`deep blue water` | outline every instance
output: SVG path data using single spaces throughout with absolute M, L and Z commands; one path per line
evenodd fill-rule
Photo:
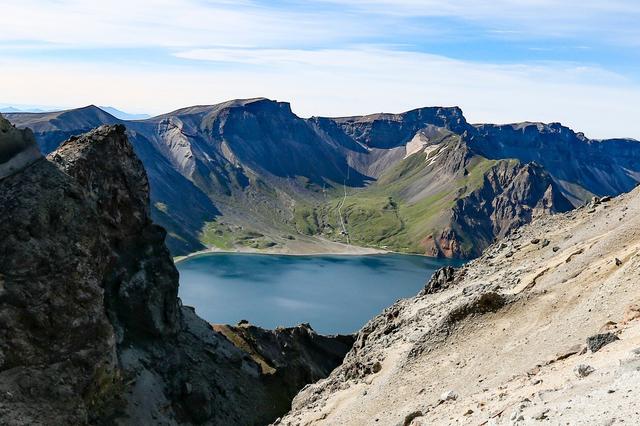
M 209 322 L 234 324 L 243 319 L 262 327 L 292 326 L 305 322 L 309 323 L 318 332 L 326 334 L 355 332 L 370 319 L 397 300 L 417 294 L 437 268 L 456 263 L 448 260 L 396 254 L 365 256 L 299 256 L 240 254 L 210 254 L 189 259 L 177 265 L 180 275 L 180 295 L 185 305 L 194 306 L 198 314 Z

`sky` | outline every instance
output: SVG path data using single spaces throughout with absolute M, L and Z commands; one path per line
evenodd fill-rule
M 91 104 L 112 106 L 133 113 L 159 114 L 190 105 L 213 104 L 236 98 L 266 97 L 290 102 L 295 113 L 303 117 L 356 115 L 380 112 L 400 112 L 423 106 L 460 106 L 470 122 L 506 123 L 524 121 L 561 122 L 593 138 L 640 137 L 640 0 L 317 0 L 301 1 L 275 0 L 0 0 L 0 105 L 72 108 Z

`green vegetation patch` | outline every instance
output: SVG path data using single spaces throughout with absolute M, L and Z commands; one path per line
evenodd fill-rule
M 225 223 L 218 221 L 214 221 L 206 223 L 201 232 L 200 239 L 202 243 L 210 247 L 215 247 L 224 250 L 231 250 L 235 248 L 243 246 L 258 249 L 265 249 L 278 245 L 268 237 L 261 233 L 239 225 Z
M 345 197 L 334 192 L 332 201 L 314 207 L 302 206 L 295 211 L 297 230 L 308 235 L 319 234 L 336 241 L 347 242 L 357 245 L 414 253 L 424 253 L 423 242 L 424 238 L 442 230 L 449 224 L 451 211 L 457 199 L 470 193 L 481 186 L 484 181 L 484 174 L 498 162 L 480 157 L 475 157 L 468 163 L 466 175 L 453 180 L 443 189 L 416 202 L 409 202 L 403 198 L 404 192 L 419 179 L 434 178 L 427 175 L 426 165 L 426 154 L 416 154 L 400 162 L 381 177 L 376 183 L 365 189 L 353 192 Z M 347 233 L 342 232 L 343 222 Z
M 306 235 L 313 235 L 318 234 L 320 229 L 317 214 L 317 209 L 308 205 L 297 205 L 294 209 L 294 224 L 297 232 Z

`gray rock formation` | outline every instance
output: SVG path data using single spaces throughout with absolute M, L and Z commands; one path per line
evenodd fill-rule
M 456 269 L 450 266 L 446 266 L 436 271 L 427 283 L 424 288 L 420 295 L 432 294 L 446 289 L 454 282 L 456 273 Z
M 482 185 L 470 194 L 457 199 L 452 211 L 449 227 L 441 235 L 441 239 L 436 239 L 430 255 L 463 258 L 479 257 L 483 250 L 497 239 L 502 239 L 510 232 L 530 222 L 538 216 L 569 211 L 573 208 L 569 200 L 564 197 L 559 187 L 542 167 L 535 163 L 523 164 L 511 161 L 501 161 L 484 175 Z
M 103 277 L 110 262 L 108 243 L 97 231 L 101 225 L 96 206 L 81 185 L 49 161 L 41 161 L 0 181 L 0 214 L 5 219 L 0 222 L 0 351 L 0 423 L 9 425 L 52 424 L 56 421 L 63 424 L 84 424 L 92 410 L 99 411 L 103 397 L 117 381 L 117 359 L 114 333 L 103 304 Z
M 44 160 L 0 180 L 0 249 L 0 423 L 9 425 L 52 424 L 265 424 L 286 412 L 295 393 L 306 384 L 325 376 L 338 364 L 353 342 L 350 336 L 331 338 L 316 335 L 308 326 L 270 332 L 254 327 L 242 328 L 242 342 L 234 338 L 236 334 L 217 331 L 178 300 L 178 275 L 164 242 L 165 231 L 150 220 L 148 177 L 126 136 L 124 126 L 103 126 L 83 136 L 70 138 Z M 0 133 L 0 147 L 7 141 Z
M 592 352 L 597 352 L 605 346 L 620 339 L 614 334 L 609 332 L 610 333 L 603 333 L 594 335 L 587 338 L 587 348 Z

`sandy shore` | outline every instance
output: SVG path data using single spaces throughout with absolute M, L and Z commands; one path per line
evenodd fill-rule
M 188 259 L 205 255 L 216 253 L 244 253 L 274 255 L 304 256 L 325 255 L 364 255 L 387 254 L 393 252 L 384 250 L 357 246 L 340 243 L 322 239 L 311 242 L 298 242 L 289 245 L 263 249 L 256 249 L 249 247 L 239 247 L 231 249 L 222 249 L 214 247 L 195 252 L 185 256 L 179 256 L 174 258 L 174 263 L 179 263 Z

